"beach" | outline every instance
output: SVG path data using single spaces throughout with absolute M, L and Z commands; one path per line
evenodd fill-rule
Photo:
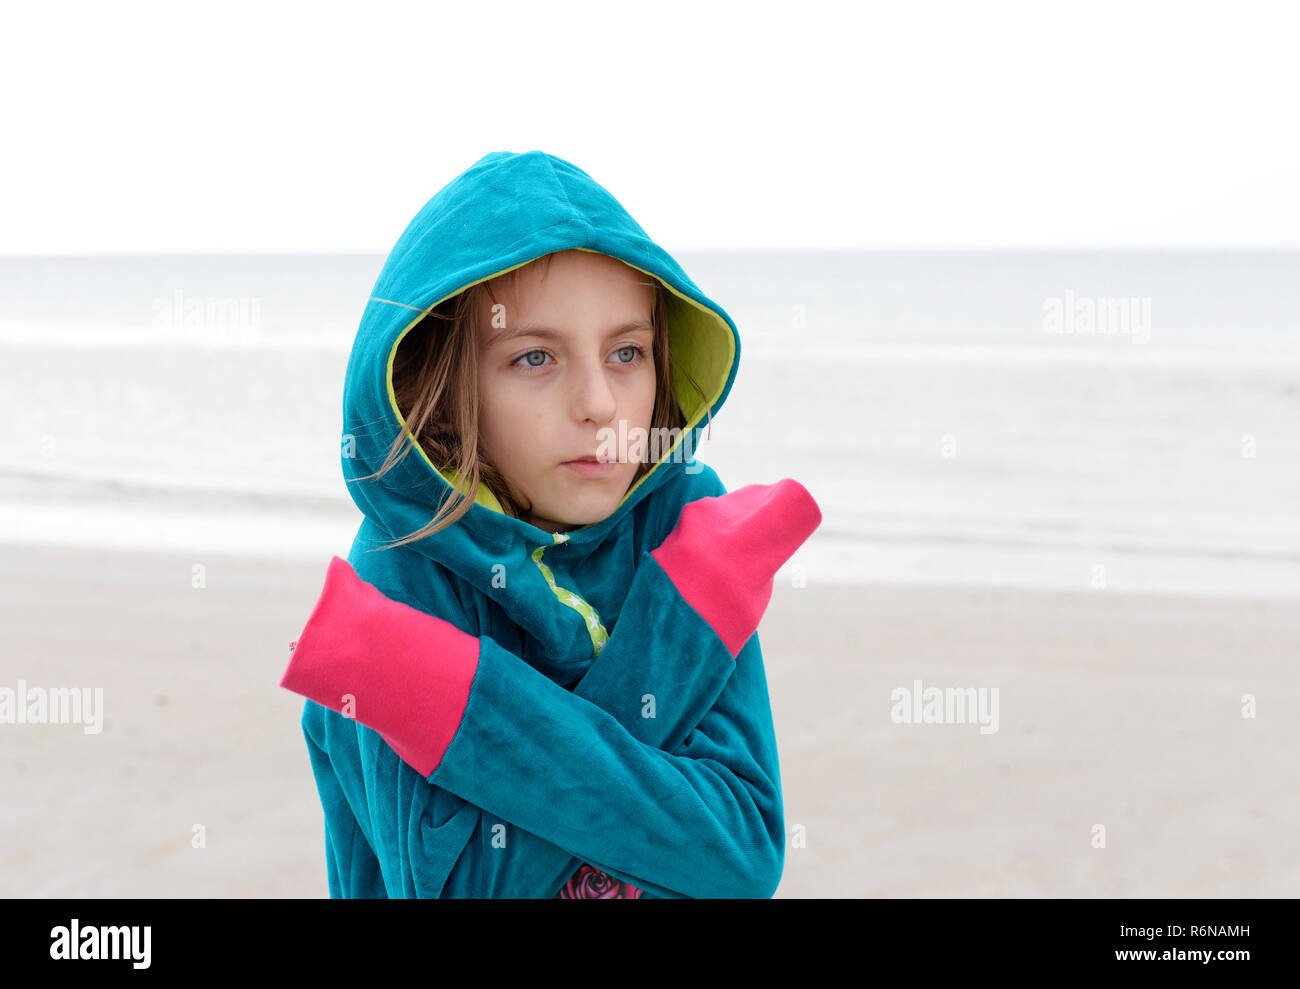
M 786 867 L 777 897 L 1291 897 L 1300 895 L 1300 772 L 1298 768 L 1300 615 L 1295 599 L 819 582 L 812 572 L 803 587 L 779 579 L 760 632 L 779 747 L 787 829 Z M 11 544 L 0 549 L 0 602 L 6 634 L 0 685 L 103 687 L 102 730 L 92 735 L 76 724 L 0 725 L 7 758 L 0 762 L 0 897 L 327 897 L 323 820 L 298 720 L 303 700 L 278 686 L 289 650 L 317 597 L 328 561 Z M 971 723 L 900 724 L 891 719 L 891 691 L 926 686 L 998 689 L 996 732 Z M 1243 717 L 1243 695 L 1255 698 L 1255 717 Z
M 777 896 L 1298 897 L 1300 646 L 1300 252 L 1174 252 L 706 251 L 681 255 L 696 284 L 726 305 L 743 338 L 738 375 L 698 452 L 729 490 L 795 477 L 818 500 L 824 522 L 780 572 L 760 631 L 780 757 L 787 830 L 785 871 Z M 346 555 L 362 517 L 340 472 L 341 393 L 352 340 L 383 254 L 0 257 L 0 420 L 10 426 L 0 456 L 0 718 L 6 691 L 99 688 L 103 724 L 0 724 L 0 896 L 327 896 L 323 818 L 299 722 L 303 699 L 279 687 L 289 651 L 319 594 L 331 554 Z M 1137 302 L 1138 321 L 1087 334 L 1072 321 L 1080 303 Z

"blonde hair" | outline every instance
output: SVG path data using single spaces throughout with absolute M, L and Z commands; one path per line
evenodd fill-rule
M 383 547 L 391 549 L 422 539 L 452 525 L 471 509 L 479 483 L 487 484 L 507 516 L 522 518 L 525 501 L 479 448 L 478 340 L 483 302 L 498 303 L 493 283 L 505 283 L 517 293 L 517 273 L 539 262 L 547 270 L 551 254 L 474 286 L 432 308 L 402 339 L 393 362 L 393 388 L 404 423 L 378 472 L 356 480 L 379 479 L 413 450 L 412 434 L 428 458 L 444 475 L 454 470 L 461 483 L 444 498 L 432 519 L 423 527 Z M 654 278 L 647 283 L 654 295 L 652 314 L 656 391 L 650 426 L 654 429 L 683 429 L 686 423 L 676 394 L 674 371 L 679 371 L 704 401 L 704 393 L 690 373 L 675 363 L 670 350 L 665 287 Z M 656 464 L 643 459 L 629 485 L 629 490 Z

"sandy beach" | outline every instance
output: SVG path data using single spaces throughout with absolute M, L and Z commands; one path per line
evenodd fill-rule
M 817 584 L 778 587 L 760 630 L 780 749 L 788 838 L 786 866 L 778 897 L 1300 896 L 1299 676 L 1300 610 L 1295 599 L 1116 595 L 1111 593 Z M 0 897 L 326 897 L 322 817 L 298 721 L 302 700 L 277 686 L 288 651 L 318 594 L 328 559 L 310 565 L 200 554 L 152 554 L 7 545 L 0 549 L 0 609 L 6 630 L 0 685 L 103 687 L 103 731 L 88 735 L 82 725 L 1 725 Z M 890 691 L 919 681 L 927 686 L 998 688 L 998 731 L 983 734 L 975 724 L 895 724 Z M 1244 694 L 1255 698 L 1256 718 L 1242 717 Z M 194 565 L 203 565 L 204 587 L 193 587 Z

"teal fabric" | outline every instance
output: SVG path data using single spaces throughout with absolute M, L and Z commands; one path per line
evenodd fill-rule
M 324 815 L 329 891 L 332 897 L 553 897 L 584 862 L 642 890 L 646 898 L 771 897 L 783 874 L 785 829 L 775 734 L 758 635 L 734 658 L 650 554 L 672 530 L 685 504 L 726 491 L 715 471 L 693 457 L 665 456 L 607 519 L 568 532 L 565 540 L 479 501 L 454 526 L 395 550 L 380 547 L 427 524 L 452 486 L 423 457 L 410 453 L 381 480 L 358 480 L 378 470 L 401 426 L 389 397 L 388 362 L 395 342 L 423 311 L 481 279 L 555 251 L 581 247 L 610 255 L 652 274 L 673 292 L 674 352 L 688 353 L 685 332 L 704 334 L 705 318 L 721 330 L 693 355 L 716 414 L 735 379 L 741 344 L 734 324 L 597 182 L 569 162 L 537 152 L 488 154 L 438 192 L 411 222 L 387 258 L 361 320 L 345 378 L 343 471 L 364 518 L 347 558 L 360 577 L 386 595 L 445 619 L 481 640 L 480 660 L 461 724 L 438 768 L 426 779 L 399 758 L 374 730 L 308 700 L 301 718 Z M 594 609 L 610 638 L 597 650 L 583 614 L 558 599 L 531 555 L 539 547 L 557 585 L 573 591 Z M 695 422 L 691 450 L 705 427 Z

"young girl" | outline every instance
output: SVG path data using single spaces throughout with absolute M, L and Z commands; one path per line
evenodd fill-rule
M 784 821 L 776 743 L 757 628 L 777 570 L 821 522 L 817 504 L 793 479 L 728 492 L 692 451 L 735 381 L 741 342 L 733 322 L 588 174 L 566 161 L 535 151 L 488 154 L 435 195 L 412 221 L 386 260 L 360 324 L 345 376 L 342 463 L 352 496 L 365 517 L 346 561 L 334 556 L 319 600 L 295 644 L 281 685 L 307 697 L 301 722 L 323 808 L 330 897 L 771 897 L 784 862 Z

